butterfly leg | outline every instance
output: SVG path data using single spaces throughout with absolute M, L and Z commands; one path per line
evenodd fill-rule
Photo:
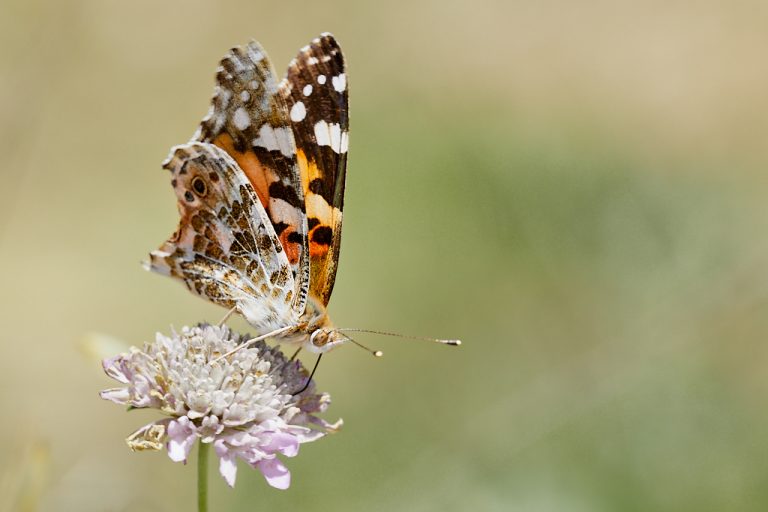
M 236 312 L 237 308 L 236 306 L 235 306 L 228 311 L 218 324 L 219 327 L 222 327 L 231 316 Z
M 299 347 L 293 354 L 290 358 L 289 361 L 293 361 L 295 359 L 302 349 L 302 347 Z
M 310 374 L 306 381 L 305 385 L 299 390 L 293 393 L 294 396 L 299 394 L 306 390 L 311 382 L 314 375 L 318 367 L 320 361 L 323 354 L 320 353 Z
M 250 339 L 239 345 L 232 350 L 211 361 L 211 365 L 221 360 L 254 343 L 282 333 L 294 328 L 294 326 L 286 326 L 256 337 Z

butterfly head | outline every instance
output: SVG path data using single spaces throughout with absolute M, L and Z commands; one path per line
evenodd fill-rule
M 340 332 L 330 327 L 320 327 L 311 332 L 308 345 L 313 352 L 317 352 L 324 353 L 349 340 L 349 339 Z
M 322 327 L 320 327 L 311 332 L 308 345 L 309 349 L 314 352 L 323 353 L 345 342 L 350 342 L 367 351 L 376 357 L 381 357 L 384 353 L 378 350 L 373 350 L 360 343 L 354 339 L 343 333 L 343 329 L 339 329 L 332 326 L 326 316 L 326 324 Z

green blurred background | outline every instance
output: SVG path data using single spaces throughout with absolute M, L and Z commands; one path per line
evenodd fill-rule
M 161 163 L 170 146 L 187 140 L 208 108 L 216 64 L 229 47 L 258 38 L 281 72 L 299 48 L 322 31 L 334 32 L 347 54 L 351 87 L 352 132 L 341 264 L 330 312 L 338 325 L 464 339 L 461 349 L 363 336 L 359 339 L 386 352 L 379 361 L 350 345 L 325 358 L 316 379 L 335 398 L 327 418 L 346 420 L 343 432 L 302 448 L 300 456 L 288 462 L 294 483 L 286 493 L 269 488 L 258 473 L 242 467 L 233 491 L 211 470 L 212 510 L 603 511 L 766 510 L 768 503 L 767 261 L 768 5 L 759 1 L 417 1 L 413 2 L 79 1 L 5 0 L 0 6 L 0 191 L 1 335 L 0 510 L 171 511 L 194 508 L 194 465 L 173 464 L 164 453 L 131 454 L 122 439 L 157 415 L 140 411 L 129 414 L 98 397 L 98 390 L 112 386 L 88 348 L 89 333 L 104 333 L 136 345 L 173 326 L 220 318 L 224 311 L 188 293 L 177 282 L 144 272 L 138 263 L 171 233 L 178 222 L 174 197 Z

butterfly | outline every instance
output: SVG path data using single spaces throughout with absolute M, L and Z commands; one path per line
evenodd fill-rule
M 300 50 L 289 66 L 285 78 L 279 81 L 267 54 L 257 41 L 230 50 L 219 65 L 211 108 L 188 143 L 174 147 L 162 167 L 169 170 L 181 217 L 177 231 L 156 250 L 151 252 L 147 268 L 181 280 L 190 291 L 240 314 L 265 337 L 296 343 L 320 354 L 350 339 L 334 328 L 326 309 L 333 289 L 339 256 L 348 144 L 349 117 L 347 72 L 342 51 L 332 35 L 325 33 Z

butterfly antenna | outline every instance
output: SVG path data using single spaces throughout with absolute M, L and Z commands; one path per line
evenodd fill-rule
M 335 329 L 336 331 L 341 332 L 344 336 L 353 341 L 355 341 L 343 334 L 343 332 L 357 332 L 377 334 L 387 336 L 416 340 L 427 341 L 438 343 L 451 346 L 459 346 L 462 344 L 461 340 L 455 339 L 442 339 L 426 337 L 406 335 L 395 333 L 365 329 L 345 328 Z
M 320 361 L 323 354 L 321 352 L 318 356 L 313 368 L 303 387 L 297 391 L 292 393 L 294 396 L 299 394 L 306 390 L 310 384 L 315 373 L 318 367 Z
M 333 329 L 337 332 L 341 332 L 339 333 L 345 338 L 350 341 L 357 346 L 365 350 L 371 354 L 376 357 L 381 357 L 384 355 L 382 351 L 378 350 L 374 350 L 360 343 L 354 339 L 348 336 L 342 332 L 338 329 Z

